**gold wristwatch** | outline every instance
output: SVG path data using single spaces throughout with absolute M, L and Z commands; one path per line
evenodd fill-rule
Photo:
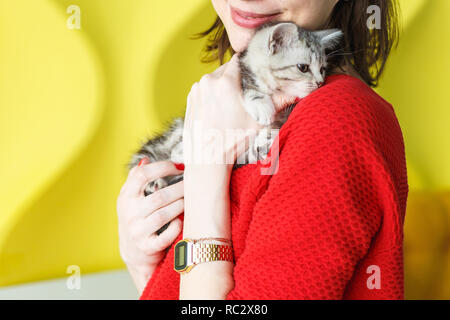
M 229 240 L 220 238 L 203 238 L 201 239 L 185 239 L 181 240 L 175 245 L 174 254 L 174 270 L 180 273 L 187 273 L 197 264 L 205 262 L 216 261 L 228 261 L 233 262 L 233 251 L 231 243 Z

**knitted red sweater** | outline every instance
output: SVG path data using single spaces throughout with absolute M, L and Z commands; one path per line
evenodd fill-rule
M 232 231 L 235 259 L 234 277 L 235 286 L 226 299 L 403 299 L 403 256 L 402 251 L 403 227 L 408 189 L 404 148 L 402 133 L 392 106 L 357 78 L 345 75 L 333 75 L 327 78 L 326 85 L 299 102 L 279 133 L 279 153 L 278 172 L 273 175 L 261 175 L 261 163 L 247 165 L 233 171 L 230 188 Z M 174 245 L 158 266 L 143 292 L 141 299 L 179 299 L 179 276 L 173 269 Z

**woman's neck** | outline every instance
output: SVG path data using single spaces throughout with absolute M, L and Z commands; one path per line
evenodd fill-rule
M 348 64 L 345 65 L 341 67 L 338 67 L 332 70 L 330 75 L 333 74 L 346 74 L 357 78 L 363 82 L 365 83 L 365 82 L 361 76 L 359 74 L 353 67 L 352 65 Z

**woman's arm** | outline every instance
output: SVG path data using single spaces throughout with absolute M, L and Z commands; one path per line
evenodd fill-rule
M 214 237 L 231 239 L 231 229 L 228 187 L 232 167 L 228 165 L 205 165 L 201 166 L 193 165 L 187 165 L 185 171 L 184 179 L 185 183 L 185 215 L 183 237 L 194 239 L 206 237 Z M 230 262 L 224 261 L 197 264 L 189 273 L 180 275 L 180 299 L 224 299 L 234 285 L 232 274 L 234 265 Z
M 188 98 L 183 139 L 183 149 L 185 164 L 184 184 L 185 194 L 184 236 L 195 239 L 207 237 L 215 237 L 231 239 L 230 204 L 229 199 L 229 183 L 233 164 L 236 158 L 243 150 L 244 142 L 260 127 L 243 108 L 240 84 L 238 59 L 236 55 L 228 63 L 220 67 L 213 73 L 205 76 L 197 83 L 192 88 Z M 189 273 L 181 275 L 180 286 L 180 299 L 224 299 L 229 291 L 233 288 L 233 262 L 215 261 L 196 265 Z M 225 138 L 232 132 L 246 132 L 238 138 L 230 141 Z M 196 131 L 197 125 L 201 127 L 200 135 Z M 212 159 L 211 155 L 218 155 L 221 157 Z

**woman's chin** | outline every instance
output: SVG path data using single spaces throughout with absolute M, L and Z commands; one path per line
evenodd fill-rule
M 233 30 L 230 32 L 228 32 L 228 34 L 231 46 L 235 52 L 243 52 L 247 47 L 254 33 L 248 30 L 244 29 L 245 30 Z

